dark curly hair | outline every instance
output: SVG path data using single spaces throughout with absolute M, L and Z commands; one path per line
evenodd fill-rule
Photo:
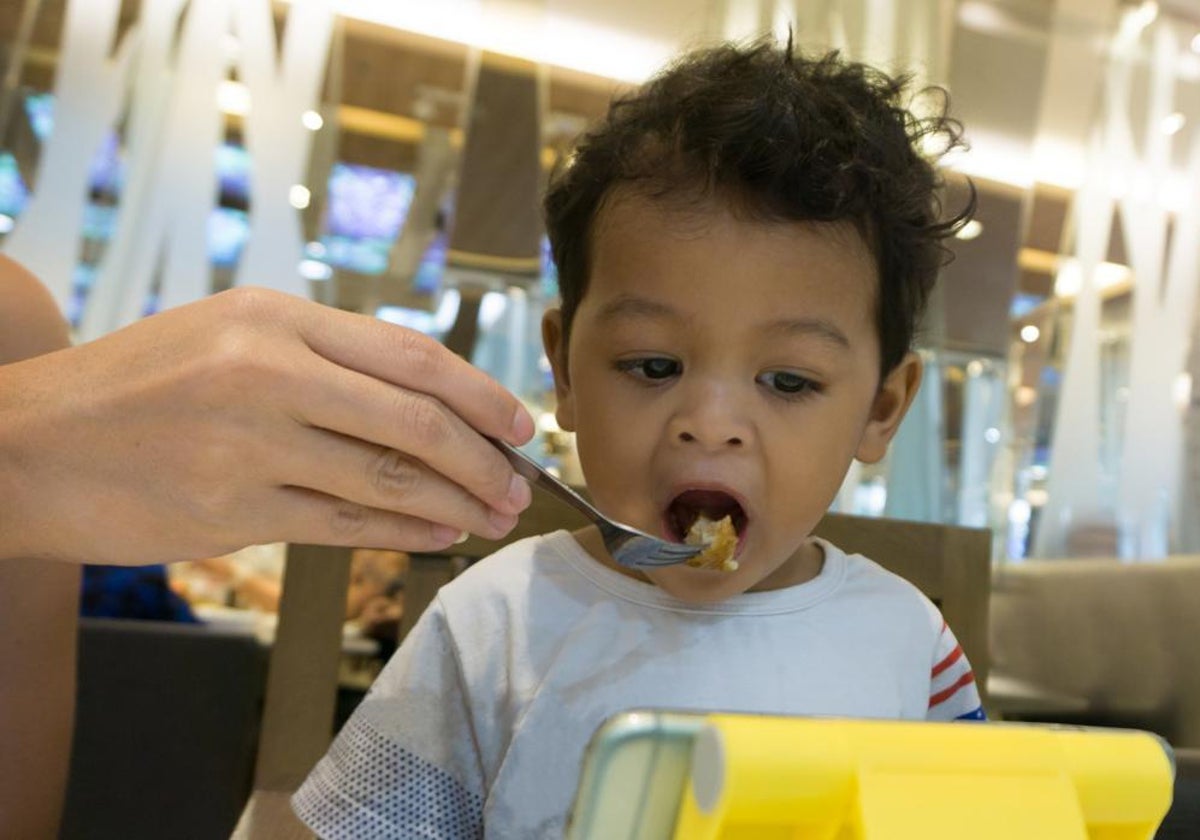
M 862 64 L 843 60 L 836 51 L 814 59 L 794 52 L 790 37 L 785 48 L 768 39 L 744 45 L 728 44 L 688 53 L 634 93 L 613 101 L 605 119 L 581 138 L 567 163 L 553 174 L 544 202 L 547 229 L 559 278 L 565 341 L 589 280 L 591 231 L 598 214 L 616 187 L 629 185 L 656 199 L 687 201 L 720 193 L 741 212 L 765 221 L 851 222 L 872 251 L 880 277 L 876 317 L 881 346 L 881 373 L 890 372 L 905 355 L 939 270 L 949 252 L 942 243 L 971 217 L 975 204 L 974 188 L 964 210 L 943 220 L 939 197 L 942 182 L 933 161 L 920 151 L 929 138 L 944 152 L 961 144 L 961 125 L 946 116 L 946 92 L 931 87 L 940 105 L 935 116 L 919 119 L 904 104 L 908 78 L 894 78 Z

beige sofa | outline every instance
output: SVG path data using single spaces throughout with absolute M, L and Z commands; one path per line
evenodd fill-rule
M 1035 561 L 1006 565 L 994 573 L 989 632 L 993 674 L 1038 687 L 1050 693 L 1086 701 L 1086 708 L 1032 719 L 1062 719 L 1085 723 L 1134 726 L 1154 730 L 1178 747 L 1200 747 L 1200 556 L 1182 556 L 1155 562 L 1124 563 L 1109 559 Z

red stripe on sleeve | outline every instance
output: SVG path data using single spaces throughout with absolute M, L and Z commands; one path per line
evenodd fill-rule
M 947 700 L 961 688 L 974 682 L 975 678 L 972 671 L 968 671 L 950 686 L 943 690 L 931 696 L 929 702 L 929 708 L 932 708 Z
M 931 677 L 935 678 L 961 658 L 964 654 L 960 644 L 956 646 L 950 653 L 934 666 L 931 672 Z

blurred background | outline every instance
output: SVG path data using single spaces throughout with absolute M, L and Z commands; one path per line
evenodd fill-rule
M 542 420 L 532 453 L 577 482 L 571 439 L 554 425 L 548 366 L 540 349 L 539 318 L 557 291 L 536 202 L 542 183 L 580 131 L 618 95 L 688 46 L 773 33 L 813 52 L 834 49 L 947 90 L 970 147 L 946 158 L 946 208 L 962 206 L 968 176 L 980 196 L 977 219 L 960 233 L 920 340 L 932 375 L 888 462 L 852 472 L 835 505 L 841 511 L 993 528 L 997 562 L 1044 556 L 1158 557 L 1200 548 L 1194 511 L 1200 494 L 1200 434 L 1197 430 L 1195 268 L 1167 245 L 1171 231 L 1188 221 L 1197 179 L 1191 148 L 1200 107 L 1200 11 L 1194 3 L 1051 0 L 908 0 L 904 2 L 755 0 L 442 0 L 438 2 L 244 2 L 4 0 L 0 17 L 6 71 L 0 106 L 0 237 L 6 250 L 52 283 L 80 338 L 93 337 L 157 309 L 240 283 L 272 285 L 421 330 L 446 342 L 520 395 Z M 1079 233 L 1090 211 L 1099 244 L 1081 255 Z M 43 237 L 61 238 L 77 228 L 78 250 L 46 249 Z M 1079 204 L 1086 185 L 1102 181 L 1103 200 Z M 1082 426 L 1089 427 L 1080 446 L 1063 442 Z M 1136 240 L 1151 254 L 1135 267 Z M 1087 309 L 1075 336 L 1077 304 Z

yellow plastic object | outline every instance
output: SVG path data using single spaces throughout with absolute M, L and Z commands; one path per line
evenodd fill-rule
M 1082 730 L 999 724 L 863 721 L 755 716 L 712 715 L 696 737 L 674 836 L 678 840 L 764 840 L 812 838 L 827 840 L 994 840 L 1016 838 L 1053 838 L 1057 840 L 1127 840 L 1152 837 L 1171 804 L 1174 766 L 1162 742 L 1151 734 L 1122 730 Z

